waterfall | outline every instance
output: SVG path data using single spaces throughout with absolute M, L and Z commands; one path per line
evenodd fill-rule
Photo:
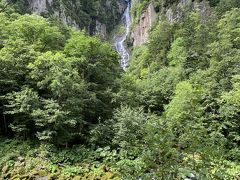
M 126 9 L 125 10 L 121 20 L 124 25 L 125 29 L 124 33 L 120 36 L 115 37 L 114 40 L 115 43 L 114 44 L 115 47 L 117 52 L 119 53 L 121 57 L 121 61 L 120 62 L 122 68 L 125 69 L 127 68 L 128 64 L 129 57 L 129 53 L 127 49 L 124 44 L 124 43 L 128 36 L 130 31 L 131 20 L 130 15 L 130 3 L 131 2 L 127 1 L 128 4 Z

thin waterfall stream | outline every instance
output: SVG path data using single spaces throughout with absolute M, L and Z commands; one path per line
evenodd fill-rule
M 127 8 L 125 10 L 121 20 L 124 25 L 125 30 L 124 33 L 119 36 L 115 36 L 114 39 L 114 45 L 116 49 L 116 51 L 120 54 L 121 58 L 120 64 L 123 69 L 126 69 L 128 65 L 129 55 L 129 53 L 124 43 L 128 36 L 130 31 L 131 20 L 130 15 L 130 1 L 127 1 Z

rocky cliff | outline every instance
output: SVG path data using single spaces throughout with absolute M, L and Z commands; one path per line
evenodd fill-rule
M 182 18 L 186 13 L 186 8 L 188 8 L 188 11 L 199 11 L 201 15 L 203 21 L 211 15 L 211 9 L 207 1 L 205 0 L 204 0 L 200 2 L 195 1 L 191 0 L 180 0 L 178 4 L 170 7 L 165 10 L 165 16 L 169 22 L 173 23 L 176 22 L 180 21 Z
M 151 2 L 142 12 L 138 20 L 138 22 L 134 27 L 131 34 L 131 41 L 132 39 L 133 46 L 138 46 L 143 44 L 147 42 L 149 35 L 151 29 L 155 22 L 159 20 L 167 20 L 171 23 L 174 23 L 179 21 L 183 18 L 186 13 L 186 12 L 193 11 L 200 11 L 203 20 L 209 17 L 211 13 L 209 4 L 206 0 L 200 1 L 202 2 L 197 2 L 193 0 L 180 0 L 176 3 L 171 4 L 167 7 L 156 7 L 154 1 L 151 1 Z M 136 6 L 139 1 L 137 0 L 132 0 L 133 6 Z M 157 8 L 159 12 L 156 11 Z
M 117 23 L 121 16 L 127 4 L 126 4 L 125 0 L 105 0 L 107 1 L 97 0 L 94 1 L 90 0 L 67 0 L 69 1 L 63 0 L 24 0 L 27 7 L 28 11 L 34 13 L 47 17 L 52 17 L 59 18 L 63 23 L 74 27 L 78 29 L 84 29 L 91 34 L 99 34 L 101 38 L 106 38 L 107 32 L 111 31 Z
M 47 5 L 52 6 L 52 0 L 27 0 L 27 1 L 29 5 L 29 7 L 31 11 L 39 14 L 41 13 L 45 13 L 49 10 L 48 9 Z
M 145 11 L 142 13 L 138 23 L 134 29 L 131 35 L 132 40 L 133 42 L 133 46 L 136 46 L 144 44 L 146 42 L 147 42 L 149 34 L 149 31 L 153 24 L 156 22 L 157 18 L 157 14 L 152 3 L 150 3 Z

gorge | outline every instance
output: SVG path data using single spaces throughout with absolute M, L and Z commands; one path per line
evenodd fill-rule
M 120 35 L 115 35 L 114 38 L 114 45 L 117 51 L 121 57 L 120 64 L 123 69 L 126 69 L 128 65 L 129 55 L 129 53 L 126 47 L 125 42 L 130 32 L 131 19 L 130 14 L 130 1 L 126 1 L 127 3 L 127 8 L 125 10 L 121 19 L 121 21 L 123 24 L 124 28 L 124 32 Z

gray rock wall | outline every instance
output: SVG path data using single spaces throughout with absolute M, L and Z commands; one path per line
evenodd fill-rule
M 60 2 L 62 1 L 54 0 L 25 0 L 28 4 L 28 8 L 30 12 L 46 16 L 54 16 L 58 18 L 65 24 L 74 27 L 78 29 L 83 29 L 87 30 L 90 34 L 98 34 L 101 38 L 105 39 L 107 35 L 108 26 L 101 16 L 101 12 L 99 12 L 93 17 L 89 16 L 89 22 L 87 25 L 83 23 L 80 17 L 81 16 L 76 17 L 77 13 L 77 9 L 79 9 L 74 1 L 69 0 L 69 2 L 67 2 L 71 8 L 72 9 L 66 8 L 67 7 Z M 106 13 L 108 16 L 108 14 L 112 16 L 117 19 L 120 18 L 126 7 L 126 3 L 125 0 L 115 0 L 115 1 L 110 0 L 106 0 L 105 4 L 104 4 Z M 117 5 L 117 6 L 112 7 L 112 5 L 114 1 Z M 73 18 L 71 14 L 76 14 Z M 76 12 L 72 12 L 75 11 L 76 9 Z

